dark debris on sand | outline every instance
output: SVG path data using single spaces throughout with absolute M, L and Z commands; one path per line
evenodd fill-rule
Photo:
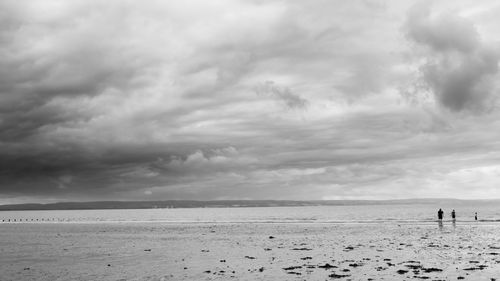
M 387 249 L 374 246 L 369 247 L 374 256 L 361 257 L 352 255 L 357 250 L 361 251 L 369 245 L 346 243 L 340 243 L 330 249 L 334 252 L 324 253 L 320 256 L 316 251 L 318 247 L 328 246 L 324 243 L 316 244 L 311 241 L 299 240 L 288 244 L 285 239 L 277 239 L 273 236 L 265 235 L 260 238 L 268 241 L 267 248 L 262 247 L 261 253 L 274 254 L 266 258 L 280 264 L 280 259 L 275 261 L 274 255 L 282 253 L 294 256 L 295 261 L 293 266 L 280 265 L 277 269 L 282 268 L 281 273 L 289 279 L 297 278 L 306 280 L 313 274 L 320 273 L 324 278 L 350 280 L 381 280 L 374 275 L 390 276 L 395 279 L 432 280 L 445 279 L 450 280 L 455 279 L 462 280 L 471 278 L 475 271 L 483 270 L 489 266 L 494 266 L 500 255 L 500 247 L 489 245 L 482 245 L 482 256 L 477 254 L 478 247 L 464 245 L 447 245 L 434 241 L 434 237 L 417 237 L 413 244 L 407 243 L 386 242 L 387 246 L 394 250 L 413 246 L 417 244 L 423 248 L 429 247 L 428 251 L 444 251 L 451 247 L 466 249 L 462 252 L 469 255 L 459 259 L 459 261 L 467 264 L 457 265 L 457 275 L 451 278 L 444 276 L 443 269 L 431 266 L 426 268 L 425 263 L 418 261 L 418 257 L 407 256 L 403 259 L 391 256 L 391 252 L 381 253 L 377 253 L 379 249 L 383 252 Z M 257 274 L 262 272 L 272 272 L 271 268 L 264 268 L 259 265 L 248 271 Z M 263 261 L 260 256 L 244 256 L 245 259 Z M 213 270 L 205 271 L 211 275 L 219 275 L 225 271 Z M 377 272 L 372 272 L 373 276 L 365 272 L 366 267 Z M 488 257 L 493 265 L 487 262 L 477 261 Z M 314 251 L 310 252 L 293 254 L 293 251 Z M 215 261 L 226 262 L 226 260 L 216 259 Z M 267 273 L 261 273 L 261 277 Z M 462 270 L 462 275 L 458 274 Z M 266 239 L 275 239 L 272 241 Z M 201 250 L 204 252 L 209 250 Z
M 401 274 L 405 274 L 409 272 L 410 271 L 406 270 L 400 269 L 401 270 L 397 270 L 397 273 L 403 275 Z
M 324 264 L 326 265 L 319 265 L 318 268 L 329 269 L 333 268 L 337 268 L 337 266 L 331 265 L 328 263 Z
M 406 264 L 405 267 L 407 267 L 413 270 L 422 269 L 422 265 L 418 264 Z
M 331 278 L 338 279 L 343 278 L 350 277 L 350 275 L 344 274 L 339 274 L 333 273 L 327 276 Z
M 302 268 L 302 266 L 292 266 L 288 267 L 282 269 L 284 270 L 293 270 Z
M 467 271 L 482 270 L 488 267 L 487 265 L 479 265 L 475 267 L 464 268 L 463 270 Z
M 292 250 L 299 251 L 310 251 L 313 249 L 309 248 L 301 247 L 303 248 L 292 248 Z
M 426 273 L 438 272 L 442 272 L 444 270 L 437 268 L 422 268 L 422 271 Z

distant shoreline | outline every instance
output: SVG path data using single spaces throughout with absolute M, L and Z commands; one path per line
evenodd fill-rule
M 187 200 L 144 201 L 104 201 L 82 202 L 63 202 L 42 204 L 38 203 L 18 204 L 0 205 L 0 211 L 44 210 L 83 210 L 116 209 L 150 209 L 159 208 L 163 209 L 168 208 L 227 208 L 250 207 L 284 207 L 307 206 L 342 206 L 385 205 L 410 204 L 448 204 L 453 203 L 457 204 L 475 202 L 481 203 L 488 202 L 495 202 L 500 203 L 500 199 L 465 200 L 459 199 L 433 198 L 427 199 L 406 199 L 384 200 L 310 200 L 298 201 L 292 200 L 213 200 L 209 201 Z

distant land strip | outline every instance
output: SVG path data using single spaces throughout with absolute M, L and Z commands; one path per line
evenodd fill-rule
M 481 202 L 500 202 L 500 199 L 482 200 L 469 200 L 432 198 L 430 199 L 408 199 L 386 200 L 311 200 L 305 201 L 283 200 L 213 200 L 209 201 L 187 200 L 146 201 L 105 201 L 83 202 L 63 202 L 42 204 L 38 203 L 18 204 L 0 205 L 0 211 L 29 210 L 71 210 L 106 209 L 140 209 L 163 208 L 213 208 L 217 207 L 221 208 L 228 207 L 268 207 L 313 206 L 331 206 L 354 205 L 384 205 L 407 204 L 446 204 L 453 203 L 459 205 L 462 203 Z

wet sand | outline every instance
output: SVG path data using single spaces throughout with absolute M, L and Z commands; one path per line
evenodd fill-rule
M 399 280 L 408 279 L 441 280 L 500 280 L 500 224 L 458 223 L 445 222 L 441 228 L 438 224 L 396 224 L 392 223 L 344 224 L 255 223 L 235 224 L 171 224 L 158 222 L 130 223 L 6 223 L 0 224 L 0 266 L 1 280 Z

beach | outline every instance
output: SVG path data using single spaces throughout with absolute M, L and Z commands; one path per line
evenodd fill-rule
M 414 279 L 443 280 L 500 280 L 500 225 L 493 223 L 466 223 L 445 221 L 441 227 L 438 223 L 209 223 L 121 222 L 72 222 L 0 223 L 0 254 L 1 280 L 332 280 L 391 280 Z

